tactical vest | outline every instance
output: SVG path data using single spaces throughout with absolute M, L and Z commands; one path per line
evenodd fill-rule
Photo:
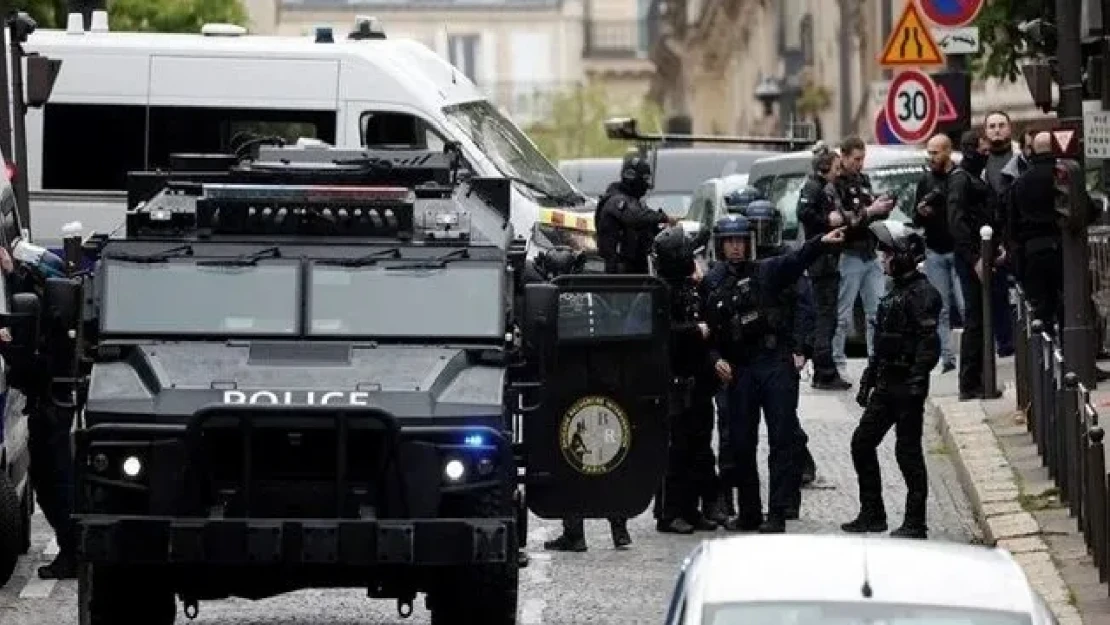
M 881 300 L 877 312 L 874 339 L 875 358 L 880 371 L 885 374 L 907 374 L 915 359 L 914 342 L 906 339 L 914 330 L 915 321 L 912 317 L 910 298 L 914 295 L 912 289 L 893 288 Z
M 754 355 L 755 351 L 792 349 L 796 291 L 792 288 L 771 292 L 759 283 L 758 263 L 746 263 L 742 272 L 731 270 L 725 280 L 710 296 L 709 305 L 713 308 L 715 329 L 733 353 L 733 357 Z

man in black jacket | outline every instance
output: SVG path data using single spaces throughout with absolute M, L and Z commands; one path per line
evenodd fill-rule
M 955 256 L 955 268 L 960 280 L 965 306 L 964 327 L 960 343 L 959 397 L 961 401 L 984 398 L 983 376 L 983 351 L 984 347 L 982 309 L 984 292 L 981 284 L 987 273 L 993 271 L 996 259 L 993 255 L 985 259 L 980 257 L 981 244 L 980 229 L 983 225 L 992 225 L 991 190 L 980 174 L 972 173 L 960 167 L 950 169 L 945 197 L 946 218 L 953 241 Z M 951 153 L 952 142 L 946 135 L 937 135 L 933 140 L 937 141 L 936 149 Z
M 833 357 L 832 344 L 838 320 L 839 274 L 839 251 L 819 256 L 807 270 L 813 287 L 817 311 L 813 359 L 814 371 L 812 387 L 822 390 L 846 390 L 852 386 L 840 376 Z M 826 148 L 820 148 L 814 153 L 812 174 L 808 177 L 800 192 L 797 210 L 797 215 L 807 239 L 826 234 L 847 224 L 843 208 L 834 183 L 840 172 L 840 155 Z
M 1029 168 L 1013 184 L 1010 237 L 1019 269 L 1018 277 L 1036 318 L 1044 321 L 1046 332 L 1053 333 L 1061 312 L 1062 302 L 1062 250 L 1061 233 L 1055 208 L 1055 188 L 1054 171 L 1056 159 L 1052 151 L 1051 135 L 1046 131 L 1034 136 L 1031 155 L 1028 160 Z
M 950 307 L 956 305 L 962 319 L 967 317 L 958 275 L 955 268 L 954 240 L 948 226 L 946 203 L 948 180 L 955 166 L 951 159 L 950 142 L 946 145 L 939 134 L 928 142 L 929 171 L 919 180 L 915 189 L 914 208 L 912 215 L 913 225 L 924 230 L 926 249 L 925 270 L 930 282 L 941 295 L 942 306 L 938 327 L 941 350 L 940 359 L 945 373 L 956 369 L 955 356 L 951 347 Z
M 653 239 L 658 234 L 660 225 L 675 223 L 663 211 L 650 209 L 644 204 L 643 198 L 652 185 L 652 174 L 650 164 L 636 152 L 631 152 L 623 158 L 619 181 L 611 184 L 599 202 L 595 214 L 598 251 L 605 263 L 605 272 L 611 274 L 649 274 L 648 259 Z

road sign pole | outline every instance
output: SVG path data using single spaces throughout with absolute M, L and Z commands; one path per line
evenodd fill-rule
M 1091 315 L 1088 237 L 1087 219 L 1076 219 L 1063 228 L 1062 235 L 1064 266 L 1075 271 L 1064 271 L 1064 301 L 1063 344 L 1065 360 L 1087 388 L 1095 388 L 1095 344 Z M 1069 143 L 1082 145 L 1083 133 L 1083 96 L 1080 33 L 1080 4 L 1074 0 L 1056 0 L 1056 13 L 1058 36 L 1057 54 L 1059 78 L 1058 125 L 1076 130 Z M 1079 176 L 1083 176 L 1083 149 L 1077 155 Z M 1079 198 L 1075 198 L 1071 210 L 1086 210 L 1086 206 L 1080 206 Z

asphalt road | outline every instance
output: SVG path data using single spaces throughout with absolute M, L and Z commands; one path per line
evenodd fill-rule
M 657 534 L 649 511 L 629 523 L 634 543 L 631 550 L 620 552 L 613 550 L 606 522 L 587 522 L 589 552 L 582 554 L 549 554 L 542 551 L 542 542 L 560 533 L 559 522 L 533 519 L 529 543 L 533 556 L 532 565 L 523 571 L 519 624 L 583 625 L 587 624 L 628 625 L 661 622 L 677 571 L 685 555 L 703 538 L 726 536 L 723 531 L 684 537 Z M 790 532 L 828 533 L 838 531 L 837 526 L 856 513 L 856 481 L 848 453 L 850 436 L 861 411 L 853 402 L 854 389 L 844 393 L 816 392 L 804 384 L 800 411 L 819 467 L 823 487 L 805 491 L 801 520 L 790 524 Z M 284 625 L 318 623 L 322 625 L 375 625 L 391 623 L 429 623 L 429 615 L 419 597 L 409 620 L 398 617 L 395 602 L 369 599 L 359 590 L 301 591 L 260 602 L 234 600 L 201 604 L 196 625 Z M 36 519 L 33 554 L 22 561 L 14 579 L 0 591 L 0 622 L 4 625 L 68 625 L 76 622 L 76 582 L 43 582 L 35 578 L 34 568 L 49 558 L 56 547 L 40 514 Z M 934 540 L 972 541 L 975 529 L 968 504 L 934 426 L 927 429 L 926 449 L 930 472 L 929 522 Z M 880 450 L 891 525 L 900 523 L 905 491 L 893 457 L 893 435 Z M 934 377 L 933 394 L 953 394 L 955 387 L 954 373 Z M 1000 363 L 999 380 L 1012 379 L 1006 364 Z M 848 375 L 858 374 L 860 361 L 851 361 Z M 178 623 L 189 622 L 180 614 Z

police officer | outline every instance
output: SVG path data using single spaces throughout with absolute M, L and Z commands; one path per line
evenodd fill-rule
M 653 240 L 662 224 L 672 224 L 676 222 L 661 210 L 653 210 L 645 206 L 642 199 L 651 187 L 652 181 L 650 164 L 636 152 L 631 152 L 623 158 L 619 181 L 611 184 L 599 201 L 595 214 L 598 252 L 604 261 L 606 273 L 639 274 L 649 274 L 648 258 Z
M 840 376 L 833 357 L 832 344 L 838 322 L 839 274 L 839 252 L 819 256 L 808 270 L 814 292 L 817 308 L 817 322 L 814 340 L 814 364 L 813 388 L 825 390 L 845 390 L 852 386 Z M 840 155 L 823 146 L 815 150 L 812 165 L 813 171 L 804 184 L 800 192 L 797 210 L 797 215 L 807 238 L 819 236 L 847 224 L 841 201 L 834 185 L 840 170 Z
M 803 274 L 794 285 L 794 295 L 796 299 L 792 351 L 796 368 L 800 372 L 813 355 L 817 311 L 811 283 L 808 277 Z M 783 221 L 780 211 L 760 194 L 758 198 L 750 203 L 743 213 L 753 227 L 756 257 L 763 258 L 782 255 L 785 251 L 781 235 Z M 806 485 L 813 483 L 817 477 L 815 461 L 808 447 L 809 438 L 799 422 L 798 433 L 801 447 L 801 484 Z M 787 519 L 797 518 L 799 506 L 794 506 Z M 795 412 L 799 397 L 795 396 Z
M 706 314 L 712 342 L 711 354 L 718 377 L 729 387 L 728 418 L 738 480 L 738 515 L 728 528 L 744 531 L 758 530 L 768 533 L 782 533 L 791 508 L 797 503 L 800 480 L 799 465 L 801 452 L 796 406 L 799 376 L 793 353 L 794 313 L 794 285 L 812 263 L 844 239 L 842 227 L 808 240 L 798 249 L 779 256 L 753 261 L 753 231 L 747 217 L 731 214 L 716 223 L 713 235 L 718 257 L 724 260 L 712 267 L 705 279 L 707 292 Z M 770 448 L 770 497 L 767 519 L 763 519 L 757 458 L 760 409 L 766 418 Z
M 537 253 L 535 259 L 526 263 L 523 278 L 526 283 L 531 282 L 551 281 L 561 275 L 572 273 L 581 273 L 585 266 L 586 258 L 585 253 L 562 247 Z M 583 552 L 587 550 L 584 532 L 584 520 L 579 518 L 564 518 L 563 523 L 563 535 L 544 543 L 544 549 L 550 551 L 562 551 Z M 614 543 L 619 549 L 631 543 L 625 519 L 615 518 L 609 520 Z
M 851 452 L 859 483 L 860 513 L 855 519 L 841 526 L 844 531 L 855 533 L 880 532 L 887 530 L 887 518 L 883 502 L 880 468 L 876 450 L 892 426 L 896 433 L 895 456 L 907 487 L 906 509 L 902 525 L 891 534 L 896 537 L 926 538 L 927 471 L 922 448 L 924 403 L 929 391 L 930 374 L 940 358 L 940 341 L 937 329 L 941 307 L 941 296 L 917 267 L 926 256 L 925 240 L 918 233 L 897 222 L 877 222 L 869 227 L 876 236 L 885 273 L 892 278 L 893 287 L 881 302 L 875 330 L 875 347 L 861 381 L 856 400 L 865 410 L 851 440 Z
M 20 363 L 9 368 L 9 384 L 23 392 L 27 399 L 30 464 L 30 477 L 38 504 L 55 534 L 59 552 L 52 562 L 39 568 L 37 572 L 41 579 L 74 579 L 77 571 L 76 548 L 76 527 L 72 518 L 74 468 L 71 441 L 71 432 L 75 411 L 64 406 L 71 401 L 69 397 L 54 397 L 51 382 L 52 375 L 64 368 L 72 354 L 68 349 L 57 352 L 48 344 L 36 345 L 29 363 L 11 356 L 11 333 L 0 332 L 0 353 L 8 363 Z M 12 292 L 35 292 L 42 298 L 42 282 L 32 269 L 22 264 L 15 265 L 5 250 L 0 258 L 0 268 L 8 277 L 8 285 Z M 40 323 L 44 328 L 53 324 L 45 317 Z
M 668 464 L 661 489 L 656 499 L 657 530 L 666 533 L 690 534 L 697 530 L 710 531 L 719 527 L 697 505 L 716 502 L 717 492 L 715 464 L 711 445 L 714 415 L 712 399 L 719 385 L 708 352 L 708 327 L 704 325 L 701 307 L 704 299 L 700 283 L 696 276 L 695 243 L 680 226 L 673 226 L 660 233 L 654 240 L 652 251 L 655 273 L 669 285 L 671 320 L 671 357 L 676 386 L 675 403 L 671 412 Z

